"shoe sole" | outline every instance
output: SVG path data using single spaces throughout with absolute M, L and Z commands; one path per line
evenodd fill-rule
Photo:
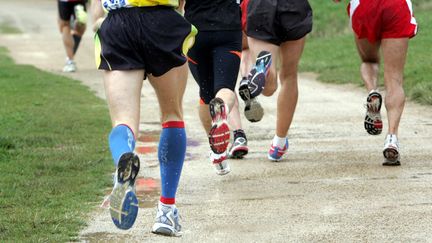
M 256 72 L 251 71 L 252 75 L 250 79 L 249 87 L 251 99 L 252 98 L 256 97 L 261 94 L 264 88 L 266 80 L 265 81 L 265 77 L 266 77 L 264 73 L 255 71 Z
M 138 200 L 135 193 L 133 189 L 134 183 L 139 171 L 140 165 L 138 156 L 133 153 L 126 153 L 121 156 L 117 168 L 117 181 L 110 196 L 110 213 L 113 223 L 120 229 L 128 229 L 132 227 L 136 219 L 138 212 Z
M 264 109 L 262 108 L 261 104 L 254 99 L 251 99 L 251 95 L 248 86 L 244 85 L 239 87 L 239 94 L 241 98 L 245 103 L 244 113 L 246 118 L 251 122 L 256 122 L 260 121 L 263 117 L 264 113 Z
M 383 150 L 384 159 L 385 159 L 382 165 L 385 166 L 399 166 L 401 165 L 400 160 L 399 153 L 396 149 L 392 148 L 387 148 Z
M 272 156 L 268 155 L 268 159 L 272 162 L 278 162 L 282 160 L 283 160 L 283 156 L 282 156 L 279 158 L 273 158 Z
M 258 56 L 256 60 L 255 65 L 248 75 L 250 75 L 249 79 L 250 81 L 249 83 L 250 97 L 253 98 L 261 94 L 265 86 L 266 81 L 266 77 L 269 71 L 272 61 L 271 53 L 267 51 L 261 51 Z M 268 57 L 267 65 L 261 63 L 267 59 Z
M 249 109 L 248 110 L 246 106 L 245 109 L 245 117 L 251 122 L 258 122 L 263 118 L 264 114 L 264 110 L 259 102 L 254 99 L 252 99 L 251 102 Z
M 175 230 L 174 230 L 166 225 L 161 223 L 156 223 L 153 225 L 152 232 L 153 233 L 159 235 L 175 237 L 179 237 L 182 236 L 182 232 L 178 232 Z
M 210 146 L 213 152 L 218 154 L 222 154 L 227 150 L 229 142 L 230 136 L 230 132 L 228 124 L 226 120 L 227 116 L 224 104 L 222 100 L 217 97 L 210 102 L 209 106 L 210 112 L 212 119 L 212 124 L 213 124 L 208 136 Z
M 248 153 L 248 149 L 246 148 L 238 148 L 229 155 L 229 158 L 236 159 L 243 159 L 245 155 L 249 154 Z
M 373 135 L 377 135 L 381 134 L 383 126 L 382 120 L 381 118 L 380 111 L 382 103 L 382 96 L 377 92 L 373 92 L 367 96 L 367 103 L 371 103 L 371 107 L 377 107 L 375 109 L 371 110 L 370 109 L 372 108 L 368 107 L 367 108 L 367 112 L 364 121 L 364 127 L 368 134 Z

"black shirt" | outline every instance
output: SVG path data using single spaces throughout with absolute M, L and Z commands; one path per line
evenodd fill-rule
M 232 30 L 241 30 L 241 12 L 240 7 L 236 0 L 186 0 L 185 5 L 185 18 L 191 23 L 200 31 Z

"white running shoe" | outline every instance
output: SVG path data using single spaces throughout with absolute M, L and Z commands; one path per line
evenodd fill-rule
M 384 160 L 385 158 L 383 165 L 386 166 L 397 166 L 401 165 L 400 160 L 399 146 L 400 146 L 397 138 L 395 134 L 388 134 L 385 140 L 384 148 L 383 150 Z
M 216 172 L 219 175 L 224 175 L 228 174 L 231 170 L 229 165 L 227 161 L 226 162 L 227 157 L 227 153 L 225 152 L 221 154 L 214 153 L 212 150 L 210 153 L 210 159 L 214 166 L 215 166 Z
M 69 60 L 69 58 L 66 62 L 65 66 L 63 68 L 63 72 L 75 72 L 77 69 L 75 62 L 73 60 Z
M 155 223 L 152 228 L 152 233 L 157 234 L 168 236 L 181 236 L 182 234 L 181 230 L 181 226 L 179 223 L 179 215 L 178 210 L 175 205 L 166 205 L 159 202 L 157 208 L 156 222 Z

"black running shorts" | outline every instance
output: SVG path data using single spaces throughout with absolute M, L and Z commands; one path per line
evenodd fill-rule
M 300 39 L 312 30 L 312 10 L 307 0 L 254 0 L 249 2 L 247 10 L 247 35 L 253 38 L 279 45 L 283 42 Z
M 189 62 L 189 67 L 193 76 L 200 88 L 200 98 L 203 103 L 208 104 L 215 96 L 218 91 L 223 88 L 227 88 L 234 91 L 238 75 L 241 57 L 242 41 L 242 30 L 228 30 L 226 31 L 200 31 L 196 37 L 195 43 L 188 53 Z
M 70 21 L 71 17 L 71 16 L 75 16 L 74 9 L 75 6 L 80 4 L 84 6 L 84 10 L 86 10 L 86 6 L 87 0 L 77 1 L 66 2 L 58 0 L 58 4 L 59 16 L 61 20 L 66 21 Z
M 110 11 L 108 15 L 97 32 L 95 38 L 96 64 L 99 69 L 108 70 L 145 70 L 146 75 L 150 74 L 157 77 L 164 74 L 174 67 L 180 66 L 186 62 L 186 58 L 184 54 L 193 42 L 193 38 L 196 33 L 196 29 L 171 7 L 159 6 L 154 7 L 140 7 L 124 8 Z

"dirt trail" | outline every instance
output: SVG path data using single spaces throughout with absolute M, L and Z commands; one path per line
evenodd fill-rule
M 232 173 L 222 177 L 215 174 L 208 160 L 208 147 L 206 137 L 199 123 L 196 112 L 198 90 L 194 80 L 188 82 L 184 103 L 188 137 L 188 151 L 177 199 L 185 235 L 175 241 L 190 242 L 279 242 L 294 241 L 298 242 L 323 241 L 339 242 L 362 241 L 373 242 L 394 241 L 405 242 L 420 241 L 424 242 L 432 240 L 432 154 L 432 108 L 418 105 L 408 102 L 400 128 L 400 137 L 402 145 L 402 166 L 391 168 L 381 166 L 384 135 L 373 137 L 366 134 L 362 125 L 365 93 L 362 89 L 351 86 L 340 86 L 323 84 L 315 81 L 312 75 L 301 75 L 299 104 L 290 135 L 290 149 L 288 159 L 279 163 L 267 162 L 266 153 L 274 132 L 276 97 L 261 99 L 267 116 L 259 123 L 253 124 L 243 121 L 249 139 L 250 153 L 245 160 L 231 161 Z M 158 188 L 159 170 L 157 164 L 156 148 L 160 126 L 158 122 L 158 108 L 154 106 L 156 99 L 149 84 L 144 82 L 141 133 L 143 134 L 138 145 L 144 165 L 138 187 L 142 206 L 135 226 L 129 231 L 118 231 L 111 222 L 107 208 L 97 208 L 88 219 L 88 227 L 81 232 L 81 240 L 86 241 L 164 241 L 174 240 L 150 234 L 150 230 L 154 219 Z M 12 20 L 24 33 L 19 35 L 0 35 L 0 45 L 8 48 L 13 58 L 19 63 L 31 64 L 43 69 L 59 74 L 64 62 L 64 52 L 56 25 L 56 1 L 48 0 L 31 1 L 25 0 L 1 1 L 0 18 Z M 87 31 L 77 56 L 78 72 L 67 76 L 77 79 L 92 89 L 99 97 L 104 98 L 101 74 L 94 70 L 92 32 Z

